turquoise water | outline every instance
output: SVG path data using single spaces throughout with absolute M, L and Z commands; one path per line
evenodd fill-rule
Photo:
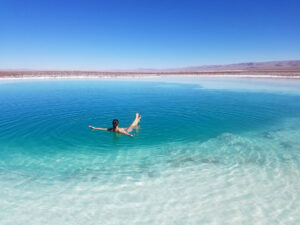
M 0 82 L 0 224 L 300 224 L 300 80 L 220 79 L 173 78 L 159 79 L 117 80 L 61 80 Z M 137 111 L 142 115 L 141 125 L 134 138 L 89 129 L 88 125 L 99 127 L 110 127 L 112 119 L 119 119 L 121 127 L 127 127 L 133 120 Z

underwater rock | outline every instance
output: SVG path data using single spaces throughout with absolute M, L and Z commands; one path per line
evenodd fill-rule
M 173 167 L 178 167 L 188 162 L 194 162 L 195 160 L 193 158 L 189 157 L 184 157 L 180 158 L 166 161 Z
M 218 164 L 221 162 L 217 159 L 206 158 L 202 159 L 201 160 L 202 163 L 207 163 Z
M 280 142 L 280 146 L 281 146 L 285 149 L 289 149 L 293 147 L 293 145 L 291 143 L 287 142 Z
M 272 133 L 270 132 L 264 132 L 263 135 L 264 138 L 270 139 L 274 139 L 274 137 Z
M 159 172 L 155 171 L 151 170 L 153 171 L 148 171 L 148 176 L 152 178 L 157 177 L 160 175 Z

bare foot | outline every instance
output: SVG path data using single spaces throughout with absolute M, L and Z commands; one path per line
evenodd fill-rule
M 136 113 L 136 119 L 137 123 L 139 123 L 141 118 L 141 115 L 138 113 Z

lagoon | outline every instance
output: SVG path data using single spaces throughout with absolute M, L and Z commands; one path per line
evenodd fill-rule
M 296 79 L 192 78 L 168 78 L 142 79 L 48 80 L 0 81 L 0 224 L 298 224 L 300 220 L 300 118 L 300 81 Z M 89 129 L 88 125 L 99 127 L 110 127 L 112 119 L 119 119 L 121 127 L 126 127 L 133 121 L 136 111 L 142 115 L 140 127 L 134 138 Z

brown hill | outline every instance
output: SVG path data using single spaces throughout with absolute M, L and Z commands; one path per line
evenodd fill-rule
M 266 71 L 270 70 L 279 71 L 285 70 L 286 71 L 300 71 L 300 60 L 292 60 L 288 61 L 281 61 L 259 62 L 255 62 L 239 63 L 235 64 L 219 65 L 207 65 L 191 67 L 177 68 L 165 70 L 166 71 L 221 71 L 232 70 L 253 71 L 262 71 L 266 70 Z
M 41 70 L 0 70 L 0 78 L 15 78 L 38 77 L 51 77 L 55 78 L 66 77 L 110 77 L 141 76 L 174 75 L 231 75 L 236 75 L 245 76 L 249 75 L 260 76 L 269 76 L 300 77 L 300 60 L 291 60 L 289 61 L 256 62 L 240 63 L 236 64 L 220 65 L 207 65 L 203 66 L 179 68 L 171 69 L 160 70 L 154 69 L 144 69 L 128 71 L 73 71 L 67 70 L 63 71 L 49 70 L 45 71 Z

